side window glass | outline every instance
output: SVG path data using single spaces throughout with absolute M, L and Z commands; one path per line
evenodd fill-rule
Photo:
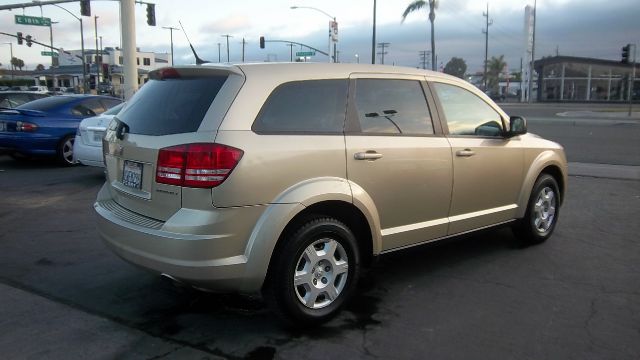
M 423 89 L 419 81 L 411 80 L 377 79 L 357 79 L 356 84 L 355 103 L 360 126 L 362 133 L 389 134 L 434 134 L 433 125 Z
M 344 80 L 314 80 L 293 82 L 282 84 L 273 91 L 263 106 L 251 129 L 257 132 L 272 132 L 276 133 L 285 132 L 334 133 L 342 133 L 344 127 L 348 81 Z
M 438 97 L 443 108 L 450 134 L 455 135 L 488 136 L 501 136 L 503 132 L 502 120 L 499 113 L 478 96 L 467 90 L 453 85 L 441 83 L 434 83 L 435 90 Z
M 94 116 L 100 114 L 105 111 L 103 106 L 98 99 L 93 98 L 89 99 L 83 101 L 78 104 L 71 110 L 74 115 L 85 116 Z

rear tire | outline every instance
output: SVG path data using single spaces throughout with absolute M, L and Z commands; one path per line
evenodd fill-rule
M 333 217 L 315 216 L 300 226 L 290 235 L 283 239 L 284 243 L 274 256 L 264 292 L 265 298 L 273 310 L 288 323 L 297 326 L 323 323 L 334 317 L 355 291 L 359 272 L 359 256 L 356 238 L 347 226 Z
M 68 135 L 62 139 L 58 146 L 57 153 L 57 161 L 62 165 L 66 166 L 70 166 L 74 165 L 73 158 L 73 147 L 75 139 L 75 136 L 71 135 Z
M 525 215 L 513 228 L 514 233 L 522 245 L 531 245 L 541 243 L 548 239 L 552 235 L 558 219 L 561 199 L 558 185 L 556 180 L 550 174 L 541 174 L 536 181 L 532 190 Z

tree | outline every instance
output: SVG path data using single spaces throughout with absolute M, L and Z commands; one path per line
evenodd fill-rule
M 15 67 L 19 68 L 20 70 L 21 72 L 22 70 L 22 69 L 25 65 L 23 60 L 15 57 L 14 56 L 11 60 L 11 64 Z
M 413 0 L 407 7 L 402 15 L 402 23 L 409 14 L 415 11 L 422 9 L 428 5 L 429 7 L 429 18 L 431 25 L 431 43 L 432 65 L 432 70 L 436 71 L 436 64 L 435 57 L 436 59 L 435 44 L 434 26 L 435 14 L 435 10 L 437 7 L 437 0 L 430 0 L 426 1 L 418 0 Z
M 466 63 L 463 58 L 452 57 L 449 61 L 444 68 L 444 73 L 452 75 L 463 79 L 466 72 L 467 67 Z
M 45 68 L 43 64 L 39 64 L 36 66 L 36 70 L 38 71 L 42 71 L 46 69 Z
M 507 64 L 504 60 L 504 55 L 501 55 L 498 57 L 493 56 L 488 62 L 487 65 L 487 86 L 491 93 L 495 94 L 499 93 L 499 77 L 507 65 Z

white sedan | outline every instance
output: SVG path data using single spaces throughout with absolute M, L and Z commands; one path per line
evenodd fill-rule
M 73 147 L 73 155 L 74 163 L 79 163 L 85 165 L 100 167 L 104 167 L 102 151 L 102 139 L 107 127 L 114 116 L 123 108 L 125 103 L 123 103 L 113 107 L 100 115 L 82 120 L 77 130 Z

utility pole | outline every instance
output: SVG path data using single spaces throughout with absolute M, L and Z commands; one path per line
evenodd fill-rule
M 520 61 L 520 93 L 521 91 L 520 97 L 522 96 L 523 88 L 523 82 L 524 78 L 523 69 L 523 59 L 521 56 Z
M 225 35 L 223 35 L 221 36 L 226 38 L 226 45 L 227 59 L 227 63 L 231 62 L 230 61 L 229 54 L 229 38 L 234 36 L 232 36 L 227 34 Z
M 485 34 L 485 51 L 484 74 L 484 89 L 482 90 L 486 91 L 487 89 L 487 76 L 488 54 L 488 44 L 489 26 L 493 24 L 493 20 L 489 19 L 489 5 L 487 2 L 487 9 L 486 14 L 484 11 L 483 13 L 483 17 L 485 17 L 485 30 L 484 28 L 482 32 Z
M 178 30 L 178 28 L 172 27 L 168 26 L 170 27 L 163 27 L 161 28 L 170 30 L 170 34 L 171 50 L 171 66 L 175 66 L 174 61 L 174 57 L 173 40 L 173 36 L 172 34 L 173 30 Z
M 293 47 L 296 46 L 296 45 L 292 43 L 289 43 L 285 45 L 289 47 L 290 47 L 290 62 L 293 62 Z
M 389 47 L 390 43 L 386 42 L 380 42 L 382 43 L 378 43 L 376 47 L 381 48 L 381 51 L 376 54 L 381 55 L 381 64 L 384 64 L 384 55 L 388 53 L 389 52 L 385 51 L 385 48 Z
M 245 46 L 247 43 L 245 40 L 244 36 L 242 39 L 241 45 L 242 43 L 242 61 L 244 64 L 245 60 Z
M 218 63 L 222 62 L 221 61 L 221 43 L 218 42 L 217 44 L 218 48 Z
M 431 53 L 429 50 L 419 51 L 419 58 L 422 69 L 427 69 L 427 64 L 429 64 L 430 63 L 429 58 Z
M 53 24 L 56 24 L 60 22 L 57 22 L 51 21 L 49 25 L 50 33 L 50 45 L 53 49 L 53 35 L 52 28 Z M 52 67 L 56 65 L 56 62 L 53 60 L 56 59 L 55 56 L 51 56 L 51 65 Z M 55 83 L 54 86 L 56 85 Z
M 95 84 L 96 94 L 98 90 L 98 85 L 100 82 L 100 72 L 101 64 L 100 66 L 101 61 L 98 61 L 102 59 L 101 58 L 99 51 L 98 42 L 97 19 L 100 17 L 96 15 L 95 17 L 94 15 L 95 27 L 95 34 L 96 56 L 95 60 L 96 66 L 96 77 Z
M 373 22 L 372 41 L 371 62 L 373 64 L 375 64 L 376 46 L 376 0 L 374 0 L 373 3 Z
M 533 93 L 532 95 L 533 85 L 533 77 L 535 57 L 535 36 L 536 32 L 537 12 L 537 0 L 534 0 L 533 19 L 533 29 L 532 42 L 531 61 L 529 75 L 528 103 L 532 103 Z

